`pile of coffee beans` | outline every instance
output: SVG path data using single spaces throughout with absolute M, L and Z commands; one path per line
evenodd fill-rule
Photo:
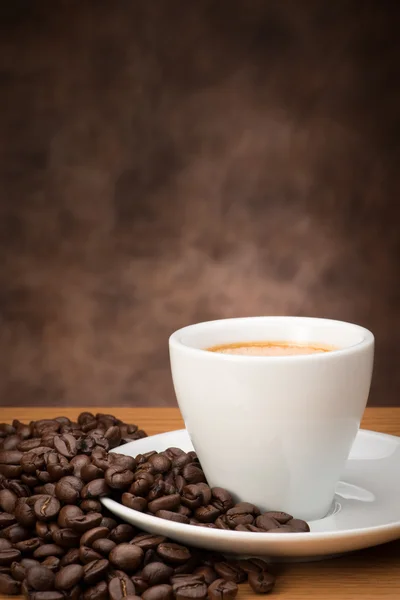
M 139 597 L 149 600 L 234 598 L 238 591 L 237 584 L 247 580 L 256 593 L 268 593 L 276 581 L 269 564 L 259 559 L 231 561 L 219 554 L 182 546 L 161 536 L 145 533 L 116 518 L 103 507 L 99 499 L 104 496 L 113 497 L 128 507 L 174 521 L 197 526 L 245 531 L 304 532 L 309 530 L 306 523 L 281 512 L 261 513 L 254 505 L 244 502 L 236 504 L 227 490 L 209 487 L 195 453 L 172 448 L 160 453 L 152 452 L 132 458 L 108 450 L 147 435 L 135 425 L 128 425 L 111 415 L 82 413 L 75 422 L 63 417 L 24 424 L 16 420 L 11 424 L 0 424 L 0 593 L 14 595 L 22 593 L 31 600 L 62 600 L 68 596 L 73 600 L 133 600 Z

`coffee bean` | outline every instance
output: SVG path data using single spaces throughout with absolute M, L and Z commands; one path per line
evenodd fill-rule
M 268 533 L 277 533 L 281 534 L 286 533 L 294 533 L 293 529 L 289 526 L 286 525 L 282 525 L 278 528 L 269 530 Z
M 26 580 L 29 587 L 37 591 L 46 591 L 50 590 L 54 587 L 54 583 L 55 577 L 51 570 L 46 567 L 42 566 L 37 566 L 31 568 L 27 570 L 26 576 Z
M 58 526 L 62 528 L 69 527 L 68 518 L 78 517 L 84 514 L 81 508 L 77 506 L 73 505 L 66 505 L 61 508 L 58 515 L 57 522 Z
M 205 477 L 202 469 L 193 464 L 189 464 L 184 467 L 182 471 L 182 475 L 188 483 L 196 483 L 205 482 Z
M 133 457 L 113 452 L 108 455 L 111 465 L 117 465 L 126 469 L 134 472 L 136 467 L 136 461 Z
M 17 447 L 18 450 L 22 452 L 28 452 L 40 446 L 41 444 L 41 440 L 37 438 L 33 438 L 31 439 L 27 439 L 20 441 Z
M 23 453 L 17 450 L 0 450 L 0 464 L 7 465 L 18 465 L 20 464 Z
M 27 558 L 22 558 L 20 562 L 21 566 L 22 566 L 26 569 L 31 568 L 31 567 L 40 565 L 39 561 L 35 560 L 37 559 Z
M 250 586 L 254 592 L 259 593 L 266 593 L 270 592 L 273 588 L 275 583 L 275 577 L 271 574 L 266 571 L 260 571 L 257 573 L 253 572 L 249 573 L 248 579 Z
M 63 600 L 64 596 L 62 592 L 54 590 L 50 590 L 52 591 L 41 591 L 30 593 L 29 594 L 29 600 Z
M 9 540 L 13 544 L 18 542 L 29 538 L 31 534 L 29 530 L 25 528 L 18 524 L 14 524 L 2 530 L 2 532 L 4 537 Z
M 218 576 L 213 568 L 209 566 L 201 566 L 194 569 L 193 574 L 194 575 L 201 576 L 205 579 L 204 580 L 208 586 L 214 581 L 216 580 Z
M 291 527 L 292 530 L 296 532 L 309 532 L 310 530 L 308 523 L 302 520 L 294 518 L 288 521 L 287 521 L 286 525 Z
M 10 548 L 0 549 L 0 566 L 9 566 L 13 563 L 11 562 L 17 561 L 19 560 L 21 556 L 21 552 L 15 548 L 11 546 Z
M 77 447 L 77 442 L 74 436 L 68 433 L 65 433 L 60 436 L 55 436 L 54 441 L 54 447 L 60 454 L 69 459 L 73 458 L 77 453 L 78 445 Z
M 13 545 L 18 550 L 23 554 L 28 554 L 32 553 L 42 544 L 41 540 L 37 537 L 33 538 L 31 538 L 27 540 L 24 540 Z
M 157 517 L 176 522 L 182 523 L 189 524 L 189 518 L 181 514 L 174 512 L 166 510 L 160 510 L 155 513 Z
M 163 583 L 169 583 L 169 580 L 173 573 L 174 572 L 173 568 L 161 562 L 151 562 L 145 566 L 142 570 L 141 577 L 148 582 L 148 585 L 151 586 L 157 585 Z
M 101 538 L 105 538 L 109 536 L 109 530 L 104 527 L 95 527 L 88 530 L 82 535 L 80 542 L 81 545 L 88 546 L 90 547 L 94 541 Z
M 148 505 L 148 510 L 154 514 L 160 510 L 172 510 L 178 507 L 180 503 L 180 498 L 179 494 L 172 494 L 174 495 L 164 496 L 160 497 L 152 501 Z
M 146 591 L 148 589 L 149 585 L 141 576 L 134 576 L 131 578 L 135 587 L 135 591 L 137 595 L 141 596 L 145 590 Z
M 21 582 L 25 579 L 26 575 L 26 568 L 19 562 L 13 562 L 11 565 L 10 572 L 11 570 L 11 576 L 16 580 Z
M 81 472 L 83 467 L 91 463 L 89 456 L 82 454 L 78 454 L 80 455 L 74 456 L 70 461 L 71 466 L 72 464 L 73 470 L 73 475 L 76 477 L 81 478 Z
M 110 448 L 114 448 L 120 444 L 121 438 L 121 432 L 119 427 L 115 425 L 110 427 L 106 430 L 105 434 L 105 438 L 109 441 L 110 447 Z
M 5 512 L 13 514 L 14 512 L 18 496 L 13 492 L 8 489 L 0 489 L 0 508 Z
M 48 556 L 41 564 L 49 569 L 53 572 L 57 572 L 60 566 L 60 560 L 58 557 L 52 556 Z
M 14 579 L 8 574 L 0 573 L 0 593 L 8 595 L 16 595 L 20 594 L 21 586 L 21 582 Z
M 191 554 L 188 548 L 184 546 L 175 543 L 169 542 L 160 543 L 157 547 L 157 552 L 160 557 L 168 562 L 177 564 L 181 564 L 185 563 L 191 558 Z
M 59 557 L 63 556 L 64 552 L 63 548 L 55 544 L 44 544 L 35 550 L 33 554 L 34 558 L 39 559 L 44 559 L 50 556 L 55 556 Z
M 130 579 L 122 577 L 116 576 L 111 579 L 108 584 L 108 591 L 110 600 L 123 600 L 126 596 L 135 594 L 135 588 L 133 583 Z
M 200 599 L 207 597 L 207 586 L 205 582 L 193 580 L 188 580 L 174 583 L 173 588 L 174 595 L 177 600 L 181 600 Z
M 0 529 L 6 528 L 7 527 L 15 523 L 16 521 L 16 517 L 10 513 L 2 512 L 0 514 Z
M 96 585 L 85 590 L 83 596 L 84 600 L 108 600 L 108 587 L 106 582 L 102 581 Z
M 94 480 L 101 478 L 103 476 L 103 472 L 102 469 L 95 465 L 91 463 L 88 464 L 84 465 L 83 465 L 81 469 L 81 476 L 83 480 L 87 483 Z
M 81 498 L 86 499 L 97 498 L 106 496 L 110 494 L 110 489 L 106 482 L 102 479 L 94 479 L 88 483 L 84 486 L 81 492 Z
M 74 504 L 78 501 L 83 485 L 82 481 L 76 477 L 72 476 L 65 476 L 60 479 L 57 483 L 55 487 L 55 494 L 59 500 L 67 504 Z
M 135 534 L 136 530 L 131 525 L 127 524 L 120 524 L 111 531 L 108 537 L 113 541 L 118 544 L 127 542 L 131 540 Z
M 118 522 L 114 519 L 111 517 L 102 517 L 100 524 L 101 527 L 106 527 L 110 532 L 118 526 Z
M 166 473 L 171 467 L 171 462 L 167 457 L 162 455 L 163 454 L 153 454 L 148 460 L 148 461 L 152 466 L 154 470 L 154 473 Z
M 88 530 L 99 526 L 103 518 L 101 513 L 93 513 L 84 514 L 77 516 L 66 516 L 66 520 L 69 527 L 73 530 L 81 534 Z
M 47 521 L 54 520 L 58 514 L 61 507 L 60 503 L 58 499 L 52 496 L 43 496 L 35 502 L 34 509 L 34 513 L 37 519 L 41 521 Z
M 219 562 L 214 565 L 214 568 L 219 577 L 224 579 L 228 581 L 232 581 L 236 583 L 240 583 L 246 580 L 247 576 L 246 572 L 242 570 L 238 564 L 233 562 L 223 561 L 225 562 Z
M 102 508 L 102 507 L 101 503 L 97 500 L 93 499 L 88 499 L 81 502 L 80 507 L 85 513 L 92 512 L 101 512 Z
M 265 513 L 256 518 L 255 523 L 255 525 L 265 531 L 268 531 L 272 529 L 276 529 L 279 525 L 278 521 L 272 517 Z
M 93 561 L 94 560 L 99 560 L 103 558 L 102 555 L 97 552 L 91 548 L 81 545 L 79 549 L 79 555 L 80 561 L 84 564 L 88 564 L 88 563 Z
M 35 525 L 35 529 L 37 536 L 47 543 L 50 543 L 52 540 L 52 533 L 50 529 L 48 524 L 44 522 L 37 522 Z
M 285 524 L 293 518 L 290 514 L 283 512 L 282 512 L 271 511 L 263 513 L 263 514 L 271 518 L 275 519 L 278 523 L 283 524 Z
M 217 519 L 221 512 L 214 506 L 210 504 L 206 506 L 201 506 L 194 511 L 194 517 L 202 523 L 209 523 L 213 522 Z
M 116 545 L 112 540 L 104 538 L 100 538 L 102 539 L 95 540 L 92 545 L 93 550 L 94 550 L 105 556 L 107 556 Z
M 209 586 L 208 591 L 208 596 L 210 600 L 230 600 L 236 597 L 238 593 L 238 588 L 236 584 L 232 581 L 225 580 L 221 578 L 216 580 Z
M 135 571 L 140 565 L 143 559 L 143 550 L 134 544 L 122 543 L 111 550 L 109 557 L 110 562 L 118 568 L 130 572 Z
M 87 585 L 93 585 L 99 582 L 105 575 L 107 571 L 109 565 L 109 561 L 105 559 L 97 559 L 85 564 L 84 569 L 83 581 Z
M 252 559 L 242 559 L 237 561 L 237 563 L 243 571 L 244 571 L 248 574 L 252 572 L 257 573 L 262 570 L 268 571 L 270 567 L 269 563 L 257 558 Z
M 139 533 L 132 539 L 131 543 L 133 543 L 145 551 L 149 549 L 156 549 L 158 546 L 166 541 L 166 539 L 164 536 L 147 533 Z
M 122 494 L 121 500 L 123 505 L 128 507 L 134 510 L 141 512 L 145 511 L 147 508 L 147 503 L 146 499 L 126 492 Z
M 71 564 L 78 564 L 80 561 L 79 548 L 72 548 L 61 558 L 60 565 L 62 567 L 67 566 Z
M 134 479 L 134 474 L 133 472 L 118 465 L 113 465 L 108 468 L 105 472 L 105 480 L 110 488 L 119 490 L 126 489 L 131 485 Z
M 80 537 L 80 533 L 75 531 L 70 528 L 63 528 L 53 532 L 52 538 L 55 543 L 63 548 L 74 548 L 79 545 Z
M 1 537 L 0 538 L 0 551 L 13 548 L 13 545 L 7 540 Z

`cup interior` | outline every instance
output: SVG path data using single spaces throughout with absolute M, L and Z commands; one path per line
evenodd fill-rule
M 320 344 L 332 346 L 334 351 L 338 351 L 356 346 L 364 342 L 373 340 L 372 333 L 360 326 L 350 323 L 326 319 L 297 317 L 249 317 L 247 318 L 227 319 L 200 323 L 186 327 L 175 332 L 170 339 L 171 344 L 177 343 L 193 349 L 204 350 L 216 345 L 245 342 L 259 342 L 263 341 L 276 342 L 290 342 L 300 344 Z

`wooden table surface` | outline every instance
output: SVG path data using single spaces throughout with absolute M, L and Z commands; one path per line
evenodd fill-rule
M 297 563 L 283 565 L 274 592 L 269 596 L 289 600 L 329 600 L 333 599 L 348 600 L 358 598 L 365 600 L 374 600 L 382 598 L 400 599 L 400 540 L 391 543 L 337 558 L 311 563 Z M 9 422 L 15 418 L 25 421 L 56 417 L 61 415 L 76 419 L 78 413 L 84 410 L 111 413 L 129 423 L 136 423 L 150 435 L 183 427 L 183 423 L 179 412 L 176 408 L 80 408 L 1 408 L 0 421 Z M 362 424 L 363 428 L 400 435 L 400 408 L 367 408 Z M 246 584 L 240 586 L 239 600 L 257 597 Z M 5 600 L 5 596 L 0 596 L 0 600 Z

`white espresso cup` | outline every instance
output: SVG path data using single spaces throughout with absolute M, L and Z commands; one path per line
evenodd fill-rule
M 325 319 L 293 317 L 249 317 L 199 323 L 180 329 L 171 335 L 169 342 L 172 376 L 178 402 L 190 437 L 210 486 L 220 486 L 230 491 L 236 499 L 252 502 L 263 510 L 282 510 L 307 521 L 324 517 L 331 509 L 336 485 L 339 480 L 357 433 L 368 398 L 373 367 L 374 337 L 370 331 L 355 324 Z M 333 350 L 321 353 L 283 356 L 253 356 L 213 352 L 205 350 L 216 345 L 256 342 L 289 342 L 301 344 L 332 346 Z

